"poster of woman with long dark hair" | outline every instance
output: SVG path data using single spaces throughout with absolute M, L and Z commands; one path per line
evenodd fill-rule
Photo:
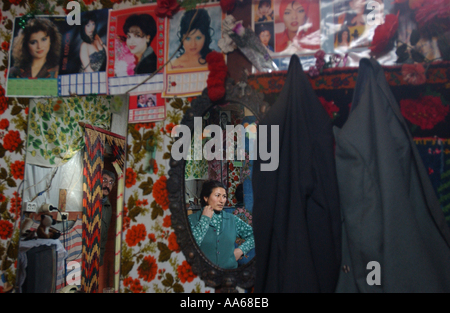
M 63 44 L 62 55 L 60 63 L 60 75 L 58 80 L 59 94 L 63 96 L 74 94 L 80 95 L 97 94 L 106 94 L 106 78 L 107 48 L 106 44 L 109 12 L 108 9 L 97 10 L 84 12 L 81 13 L 80 24 L 71 26 L 63 33 Z
M 209 4 L 192 10 L 181 10 L 171 19 L 167 21 L 168 29 L 166 43 L 167 47 L 166 52 L 166 60 L 170 60 L 165 69 L 165 85 L 164 96 L 171 96 L 175 95 L 184 96 L 199 95 L 206 86 L 206 80 L 208 76 L 208 65 L 206 61 L 206 55 L 212 51 L 219 51 L 218 42 L 222 35 L 222 20 L 224 16 L 220 7 L 218 4 Z

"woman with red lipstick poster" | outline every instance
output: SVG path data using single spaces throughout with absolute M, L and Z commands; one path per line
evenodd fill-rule
M 284 54 L 301 53 L 308 53 L 320 49 L 320 9 L 319 2 L 314 0 L 274 0 L 275 24 L 275 52 Z
M 108 82 L 109 94 L 118 94 L 125 93 L 137 85 L 142 82 L 164 64 L 164 19 L 157 17 L 155 11 L 156 7 L 156 3 L 152 4 L 118 10 L 113 10 L 110 12 L 108 32 L 108 64 L 107 68 Z M 136 91 L 143 92 L 159 92 L 163 90 L 162 74 L 158 73 L 151 79 L 140 85 Z

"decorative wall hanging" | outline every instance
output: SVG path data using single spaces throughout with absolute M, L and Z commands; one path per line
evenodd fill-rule
M 432 184 L 442 208 L 448 225 L 450 225 L 450 139 L 442 139 L 438 137 L 416 137 L 414 139 L 415 143 L 427 169 Z
M 100 232 L 101 224 L 102 200 L 103 196 L 102 189 L 102 180 L 104 144 L 105 134 L 91 129 L 85 128 L 85 145 L 83 177 L 83 233 L 82 237 L 83 246 L 82 250 L 83 254 L 81 285 L 81 289 L 85 292 L 90 293 L 94 293 L 98 292 L 98 285 L 100 246 Z
M 445 145 L 450 137 L 450 106 L 449 89 L 450 61 L 430 64 L 427 71 L 426 82 L 420 85 L 414 85 L 409 82 L 409 76 L 404 76 L 401 67 L 383 67 L 386 78 L 399 105 L 401 112 L 410 127 L 413 136 L 419 146 L 422 158 L 432 180 L 447 221 L 450 227 L 449 198 L 446 193 L 447 175 L 436 177 L 437 172 L 444 173 L 442 166 L 438 172 L 434 161 L 438 156 L 427 155 L 428 147 L 435 151 L 441 145 L 444 153 L 449 152 Z M 334 125 L 340 128 L 345 124 L 349 113 L 358 68 L 349 68 L 345 69 L 325 69 L 320 76 L 310 77 L 310 81 L 316 93 L 332 119 Z M 286 72 L 278 72 L 276 73 L 251 75 L 248 80 L 248 84 L 265 95 L 265 100 L 269 103 L 273 103 L 279 94 L 286 78 Z M 431 141 L 422 138 L 436 138 Z M 440 161 L 444 168 L 447 164 Z M 448 155 L 439 153 L 440 157 Z
M 84 122 L 105 129 L 109 129 L 111 121 L 110 107 L 109 98 L 100 96 L 88 96 L 86 97 L 55 98 L 35 100 L 30 101 L 27 146 L 27 163 L 48 167 L 55 167 L 64 164 L 84 146 L 84 133 L 78 122 Z

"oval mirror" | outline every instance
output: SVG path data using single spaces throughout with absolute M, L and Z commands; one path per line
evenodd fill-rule
M 261 120 L 269 105 L 263 99 L 263 94 L 259 93 L 243 82 L 235 83 L 229 78 L 226 83 L 226 96 L 219 102 L 211 102 L 205 89 L 201 95 L 193 100 L 190 108 L 185 114 L 181 122 L 179 141 L 187 144 L 187 150 L 182 144 L 180 152 L 185 151 L 183 158 L 174 157 L 174 150 L 181 147 L 174 144 L 170 164 L 169 179 L 167 183 L 173 226 L 180 246 L 194 273 L 204 280 L 207 286 L 219 288 L 221 292 L 237 292 L 236 287 L 247 289 L 253 287 L 255 272 L 255 260 L 253 238 L 251 224 L 252 201 L 251 186 L 252 143 L 256 136 L 256 123 Z M 200 242 L 198 233 L 194 231 L 206 205 L 202 200 L 201 191 L 204 183 L 211 180 L 221 182 L 224 188 L 212 189 L 221 191 L 220 209 L 222 216 L 219 220 L 225 225 L 226 216 L 237 224 L 232 224 L 233 231 L 227 240 L 234 242 L 234 248 L 240 248 L 244 254 L 237 261 L 233 262 L 233 253 L 222 251 L 219 245 L 208 249 Z M 226 261 L 215 255 L 221 253 L 227 253 Z M 245 236 L 251 232 L 250 240 L 246 243 Z M 214 218 L 210 218 L 210 224 L 213 225 Z M 233 132 L 226 132 L 227 127 Z M 220 232 L 220 226 L 216 231 Z M 209 235 L 204 233 L 205 238 Z

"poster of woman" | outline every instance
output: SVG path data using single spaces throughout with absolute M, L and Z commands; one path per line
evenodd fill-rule
M 343 53 L 354 50 L 360 51 L 365 50 L 367 52 L 373 37 L 375 29 L 379 24 L 383 24 L 385 15 L 390 10 L 392 1 L 374 0 L 341 0 L 333 2 L 332 7 L 333 20 L 325 24 L 331 25 L 334 31 L 330 31 L 328 42 L 324 42 L 324 51 L 331 52 L 332 47 L 334 52 Z M 321 12 L 325 15 L 327 13 Z
M 279 53 L 285 53 L 289 54 L 296 53 L 308 53 L 320 49 L 320 10 L 319 1 L 301 0 L 274 0 L 275 24 L 275 51 Z
M 59 91 L 60 95 L 69 95 L 75 93 L 79 95 L 92 94 L 106 94 L 106 73 L 107 51 L 106 43 L 108 26 L 109 9 L 81 12 L 80 25 L 69 26 L 63 34 L 63 44 L 62 55 L 60 63 L 60 74 L 58 81 Z
M 108 9 L 84 12 L 81 13 L 81 25 L 75 25 L 69 28 L 63 35 L 63 52 L 61 60 L 61 74 L 71 74 L 106 71 L 106 46 L 108 19 Z
M 6 94 L 8 96 L 32 97 L 41 96 L 58 96 L 58 90 L 57 79 L 60 72 L 60 62 L 62 51 L 62 44 L 63 40 L 62 33 L 67 24 L 65 17 L 59 16 L 37 16 L 26 20 L 23 29 L 18 23 L 23 21 L 19 18 L 15 18 L 13 33 L 13 39 L 9 56 L 9 64 Z
M 164 19 L 157 17 L 155 13 L 156 3 L 119 10 L 113 10 L 110 14 L 108 32 L 108 63 L 107 67 L 108 85 L 109 93 L 114 94 L 125 93 L 142 82 L 149 76 L 155 73 L 153 78 L 148 81 L 139 87 L 138 91 L 153 92 L 157 92 L 162 91 L 162 73 L 155 72 L 164 65 L 164 54 L 165 44 L 164 31 L 165 27 L 164 23 Z
M 348 0 L 334 4 L 335 22 L 339 26 L 339 30 L 335 35 L 335 47 L 341 47 L 356 48 L 370 45 L 370 41 L 368 37 L 368 32 L 371 25 L 368 25 L 366 20 L 367 14 L 371 12 L 367 7 L 368 0 Z M 376 1 L 382 4 L 382 0 Z
M 321 47 L 320 12 L 320 0 L 252 0 L 252 25 L 253 29 L 267 49 L 269 53 L 279 70 L 286 70 L 292 53 L 299 55 L 303 66 L 306 71 L 309 67 L 311 56 Z
M 165 87 L 164 96 L 169 96 L 178 95 L 182 96 L 199 95 L 206 86 L 206 81 L 208 74 L 208 66 L 206 60 L 206 55 L 213 50 L 220 51 L 218 44 L 222 33 L 221 28 L 222 20 L 224 16 L 219 4 L 208 4 L 193 10 L 181 10 L 168 21 L 167 19 L 166 60 L 170 60 L 165 69 Z

